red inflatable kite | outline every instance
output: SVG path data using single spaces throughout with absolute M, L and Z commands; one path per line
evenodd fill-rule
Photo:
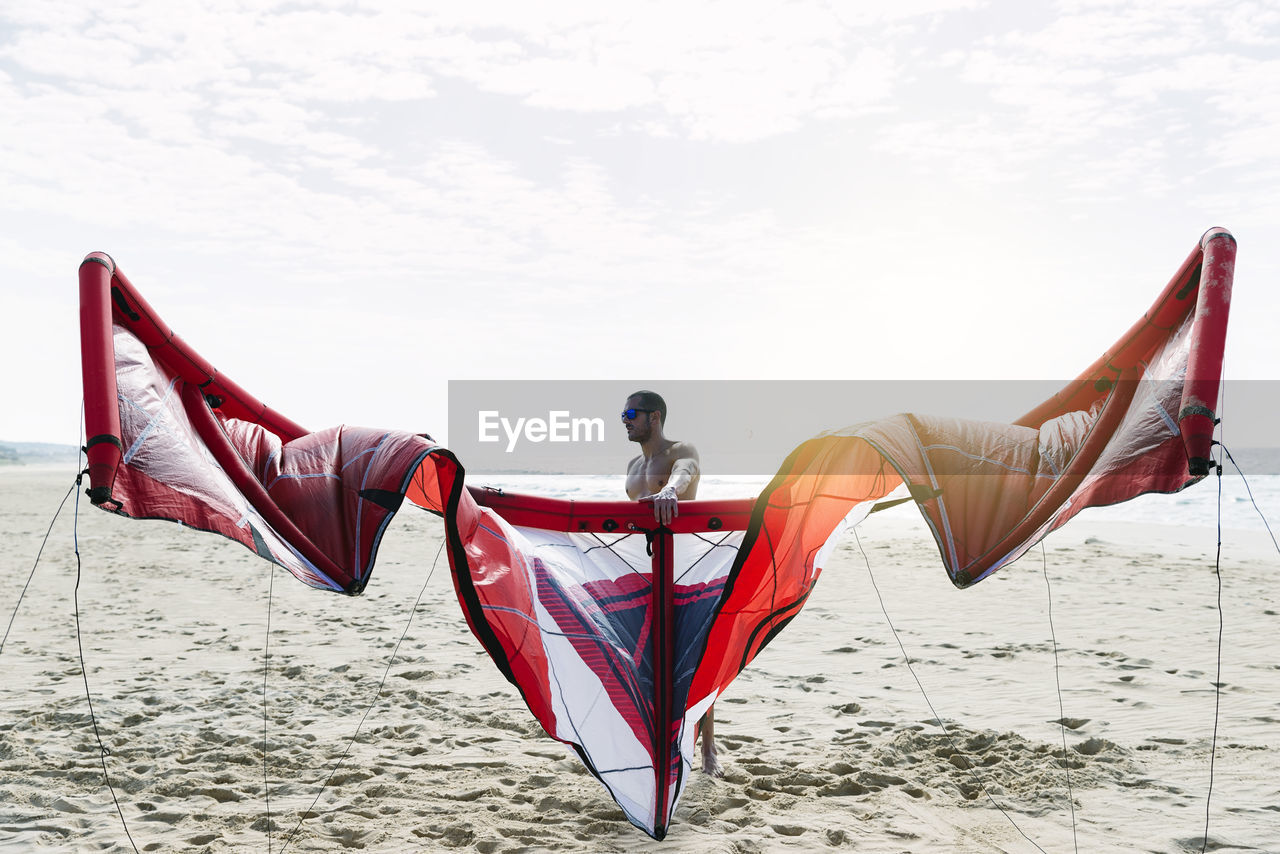
M 169 329 L 106 254 L 91 253 L 80 267 L 81 329 L 90 495 L 95 504 L 125 517 L 168 519 L 230 537 L 314 587 L 357 595 L 368 583 L 382 533 L 405 498 L 443 516 L 456 594 L 473 632 L 551 736 L 572 746 L 636 825 L 657 839 L 664 837 L 692 764 L 697 721 L 734 678 L 804 606 L 837 533 L 904 484 L 937 539 L 943 564 L 956 586 L 967 587 L 1010 562 L 1086 507 L 1112 504 L 1149 492 L 1176 492 L 1208 474 L 1236 245 L 1225 229 L 1207 232 L 1147 313 L 1078 379 L 1010 425 L 904 414 L 823 434 L 798 446 L 756 500 L 686 502 L 670 527 L 656 527 L 649 506 L 626 501 L 585 503 L 469 489 L 459 460 L 425 435 L 345 426 L 313 433 L 266 406 L 217 371 Z

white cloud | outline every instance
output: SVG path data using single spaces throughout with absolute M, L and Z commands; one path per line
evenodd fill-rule
M 536 5 L 535 11 L 518 4 L 455 4 L 424 9 L 413 5 L 369 13 L 280 4 L 215 10 L 143 2 L 105 7 L 92 15 L 70 14 L 52 29 L 45 18 L 13 16 L 19 32 L 0 54 L 29 72 L 59 79 L 72 90 L 90 83 L 117 91 L 202 92 L 226 100 L 228 79 L 245 88 L 268 85 L 290 102 L 348 103 L 421 99 L 436 96 L 440 79 L 458 80 L 486 92 L 519 96 L 529 106 L 584 113 L 641 110 L 668 117 L 694 138 L 743 140 L 792 131 L 815 116 L 845 115 L 889 96 L 894 62 L 887 50 L 863 36 L 870 19 L 847 22 L 821 3 L 728 4 L 657 3 L 634 9 L 621 21 L 596 4 Z M 947 4 L 925 3 L 914 14 L 932 13 Z
M 962 181 L 997 185 L 1039 174 L 1082 204 L 1092 199 L 1161 198 L 1187 193 L 1186 178 L 1222 166 L 1265 168 L 1280 140 L 1273 92 L 1280 92 L 1280 66 L 1252 48 L 1277 36 L 1277 18 L 1248 3 L 1235 10 L 1202 0 L 1165 3 L 1085 0 L 1061 4 L 1061 15 L 1038 25 L 987 33 L 967 49 L 953 49 L 939 56 L 933 77 L 942 93 L 927 117 L 888 124 L 879 147 L 904 153 L 934 175 L 945 169 Z

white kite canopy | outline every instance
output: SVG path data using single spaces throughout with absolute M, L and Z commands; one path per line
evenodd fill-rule
M 516 650 L 512 667 L 526 667 L 537 678 L 516 682 L 548 734 L 574 747 L 586 766 L 604 784 L 632 823 L 661 839 L 692 768 L 697 721 L 716 698 L 716 691 L 691 697 L 692 680 L 750 519 L 752 500 L 686 502 L 670 527 L 657 526 L 650 505 L 627 502 L 578 502 L 471 489 L 468 496 L 477 503 L 475 527 L 464 538 L 468 576 L 477 583 L 458 587 L 474 629 L 480 623 L 498 639 L 500 648 Z

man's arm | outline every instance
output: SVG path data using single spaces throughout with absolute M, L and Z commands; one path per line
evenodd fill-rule
M 654 506 L 655 520 L 664 525 L 668 525 L 678 514 L 678 500 L 694 482 L 699 473 L 699 459 L 696 451 L 692 446 L 682 443 L 677 450 L 678 455 L 672 466 L 666 485 L 656 493 L 640 498 L 641 502 L 651 502 Z
M 699 463 L 696 455 L 677 459 L 673 465 L 671 474 L 663 490 L 672 490 L 678 497 L 683 496 L 699 473 Z

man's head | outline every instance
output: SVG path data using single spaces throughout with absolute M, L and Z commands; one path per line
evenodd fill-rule
M 623 421 L 630 441 L 641 443 L 648 441 L 656 431 L 660 436 L 666 420 L 667 410 L 666 403 L 660 395 L 652 391 L 642 390 L 629 395 L 624 406 Z

